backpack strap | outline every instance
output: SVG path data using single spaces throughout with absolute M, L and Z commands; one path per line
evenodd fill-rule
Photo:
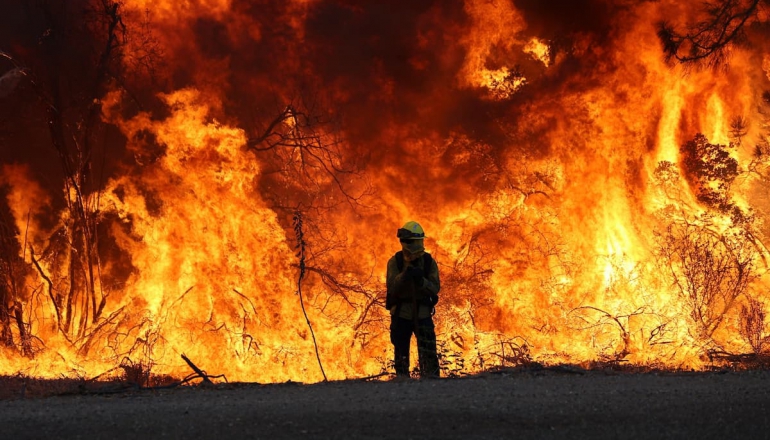
M 401 272 L 403 269 L 404 262 L 404 258 L 403 251 L 398 251 L 395 255 L 397 266 L 398 271 Z
M 424 270 L 426 274 L 426 276 L 431 267 L 431 263 L 432 259 L 431 255 L 427 253 L 424 253 L 423 256 Z

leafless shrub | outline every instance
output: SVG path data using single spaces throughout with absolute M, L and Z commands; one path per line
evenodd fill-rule
M 123 378 L 126 382 L 134 386 L 141 387 L 145 387 L 150 386 L 150 380 L 154 364 L 151 360 L 146 362 L 140 361 L 135 362 L 128 358 L 124 358 L 119 367 L 124 371 Z
M 618 343 L 613 342 L 614 347 L 610 349 L 614 352 L 610 355 L 603 353 L 603 357 L 608 360 L 619 361 L 626 358 L 630 354 L 631 336 L 628 330 L 628 321 L 631 317 L 643 314 L 646 308 L 640 308 L 630 313 L 610 313 L 597 307 L 591 306 L 580 306 L 569 313 L 584 324 L 578 328 L 582 330 L 592 329 L 607 326 L 611 326 L 617 328 L 619 340 L 615 339 Z
M 770 336 L 766 331 L 766 309 L 765 305 L 756 299 L 748 296 L 746 304 L 741 306 L 740 316 L 740 326 L 739 328 L 740 334 L 751 347 L 754 353 L 758 354 L 762 353 L 764 347 L 770 340 Z
M 505 367 L 512 366 L 525 366 L 531 364 L 533 361 L 529 346 L 526 342 L 518 343 L 513 340 L 507 339 L 509 340 L 501 341 L 500 348 L 500 352 L 498 355 L 501 361 L 501 366 Z
M 492 335 L 492 342 L 482 344 L 477 342 L 474 345 L 476 353 L 472 363 L 469 367 L 469 371 L 483 371 L 494 369 L 516 367 L 526 367 L 536 363 L 532 357 L 531 346 L 528 341 L 519 336 L 513 337 L 502 334 Z
M 756 276 L 754 265 L 756 250 L 739 229 L 720 234 L 703 222 L 699 224 L 679 224 L 673 223 L 657 235 L 657 253 L 664 268 L 671 277 L 679 297 L 686 308 L 687 314 L 695 328 L 695 338 L 701 341 L 709 341 L 714 333 L 724 320 L 728 311 L 732 308 L 737 298 L 746 293 L 749 284 Z

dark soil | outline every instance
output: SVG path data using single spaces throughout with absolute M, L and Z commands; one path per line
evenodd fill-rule
M 0 439 L 39 438 L 307 438 L 330 439 L 392 438 L 396 439 L 425 438 L 457 439 L 478 438 L 537 438 L 570 439 L 601 438 L 646 439 L 651 438 L 711 439 L 770 438 L 770 370 L 709 373 L 637 373 L 564 369 L 510 370 L 452 379 L 389 381 L 346 381 L 316 384 L 223 384 L 155 389 L 135 389 L 121 383 L 68 383 L 61 381 L 39 383 L 19 378 L 5 378 L 1 383 L 5 400 L 0 401 Z

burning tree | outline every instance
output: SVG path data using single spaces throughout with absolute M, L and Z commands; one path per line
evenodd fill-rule
M 125 258 L 116 253 L 115 244 L 106 232 L 113 218 L 103 212 L 102 190 L 108 170 L 103 163 L 110 154 L 120 154 L 108 145 L 112 140 L 110 130 L 101 118 L 102 98 L 107 90 L 118 85 L 127 86 L 132 82 L 123 76 L 124 49 L 130 42 L 128 30 L 124 23 L 120 2 L 104 0 L 74 2 L 42 2 L 38 5 L 11 11 L 20 14 L 25 25 L 39 32 L 37 52 L 33 55 L 0 52 L 1 56 L 20 73 L 13 90 L 5 90 L 5 96 L 28 118 L 22 126 L 10 129 L 9 139 L 16 142 L 29 135 L 34 143 L 48 144 L 49 154 L 58 159 L 65 197 L 53 205 L 64 208 L 59 218 L 47 218 L 51 213 L 42 213 L 42 198 L 39 206 L 31 205 L 25 214 L 28 228 L 34 228 L 33 234 L 25 230 L 21 241 L 18 232 L 3 228 L 4 292 L 12 296 L 24 353 L 29 353 L 29 332 L 35 328 L 33 309 L 37 304 L 32 292 L 45 292 L 55 313 L 55 328 L 76 347 L 87 351 L 94 335 L 116 320 L 117 315 L 103 316 L 111 291 L 124 280 L 130 269 L 120 264 Z M 9 173 L 7 168 L 4 183 L 23 193 L 22 172 Z M 48 139 L 29 134 L 21 127 L 29 127 L 33 134 L 46 126 L 48 130 Z M 23 197 L 35 196 L 32 192 Z
M 29 318 L 24 316 L 25 310 L 24 303 L 30 300 L 32 293 L 27 291 L 26 281 L 30 268 L 20 257 L 18 236 L 19 232 L 14 229 L 13 223 L 7 220 L 8 214 L 0 216 L 0 342 L 7 347 L 19 348 L 24 356 L 31 356 L 33 352 L 32 340 L 34 336 L 31 332 Z M 25 241 L 22 246 L 26 245 Z
M 714 335 L 742 300 L 752 301 L 749 296 L 751 283 L 759 277 L 757 262 L 764 249 L 753 230 L 754 216 L 746 214 L 733 199 L 732 184 L 741 173 L 738 163 L 727 149 L 736 147 L 709 143 L 705 136 L 697 134 L 694 139 L 681 145 L 682 171 L 693 191 L 696 200 L 706 211 L 699 215 L 690 214 L 694 207 L 687 208 L 683 193 L 672 189 L 678 186 L 678 173 L 671 163 L 661 161 L 656 172 L 659 183 L 670 203 L 661 212 L 663 221 L 668 225 L 656 234 L 656 253 L 673 283 L 675 290 L 685 306 L 693 329 L 692 335 L 697 342 L 706 344 L 712 350 L 724 343 L 715 340 Z M 759 315 L 753 312 L 752 319 L 759 319 Z

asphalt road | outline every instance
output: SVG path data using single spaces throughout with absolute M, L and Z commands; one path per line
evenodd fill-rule
M 107 395 L 76 395 L 0 401 L 0 439 L 57 438 L 121 439 L 152 438 L 272 439 L 281 438 L 348 439 L 376 438 L 411 439 L 527 438 L 560 439 L 617 438 L 628 439 L 770 439 L 770 371 L 755 371 L 738 373 L 634 374 L 610 374 L 599 372 L 576 374 L 546 372 L 532 373 L 484 374 L 473 378 L 396 382 L 373 382 L 351 381 L 307 385 L 295 384 L 264 385 L 237 384 L 208 387 L 186 387 L 157 391 L 146 390 Z

